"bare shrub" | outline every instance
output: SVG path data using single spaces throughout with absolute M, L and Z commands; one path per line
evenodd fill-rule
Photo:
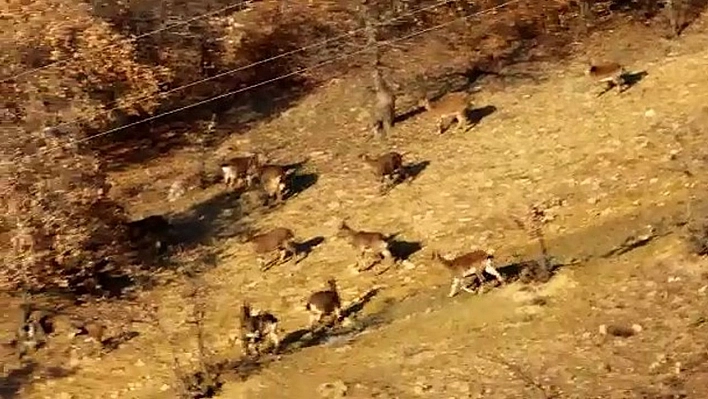
M 192 309 L 186 322 L 193 328 L 189 329 L 195 334 L 197 367 L 196 371 L 191 371 L 180 361 L 178 351 L 181 345 L 174 341 L 173 334 L 168 331 L 160 317 L 158 305 L 145 306 L 144 309 L 148 322 L 155 327 L 167 342 L 171 353 L 171 368 L 177 380 L 177 397 L 181 399 L 206 398 L 212 397 L 218 393 L 222 384 L 220 378 L 221 366 L 215 362 L 211 353 L 205 345 L 205 329 L 204 325 L 205 315 L 205 296 L 208 288 L 202 280 L 196 278 L 192 280 L 188 280 L 189 288 L 184 296 L 185 304 Z
M 708 255 L 708 219 L 704 219 L 699 220 L 695 220 L 687 225 L 685 237 L 689 250 L 693 253 L 701 256 Z
M 7 289 L 27 288 L 32 291 L 58 288 L 82 291 L 100 290 L 102 283 L 115 276 L 134 271 L 130 247 L 125 228 L 127 218 L 122 208 L 107 197 L 109 186 L 100 163 L 91 153 L 68 143 L 63 134 L 47 129 L 39 132 L 26 133 L 16 128 L 15 135 L 20 136 L 27 151 L 8 151 L 13 148 L 0 147 L 4 156 L 12 162 L 2 165 L 3 178 L 0 185 L 5 226 L 22 226 L 9 234 L 17 238 L 13 243 L 30 241 L 32 245 L 14 245 L 10 250 L 12 255 L 0 271 L 0 286 Z M 3 142 L 11 146 L 18 141 L 9 138 Z
M 135 61 L 135 48 L 129 40 L 113 31 L 110 25 L 93 17 L 88 6 L 79 2 L 63 2 L 55 0 L 44 0 L 33 2 L 4 2 L 0 7 L 0 13 L 6 16 L 0 26 L 2 42 L 0 56 L 1 74 L 2 78 L 43 66 L 59 60 L 61 64 L 26 74 L 3 84 L 3 96 L 15 117 L 35 129 L 45 125 L 80 118 L 98 129 L 115 116 L 137 114 L 153 110 L 159 103 L 159 98 L 152 98 L 172 76 L 167 68 L 143 65 Z M 120 113 L 101 111 L 115 106 Z
M 3 163 L 0 167 L 0 207 L 3 211 L 2 225 L 12 240 L 12 248 L 0 248 L 0 252 L 9 251 L 5 266 L 0 272 L 0 287 L 11 289 L 23 286 L 32 291 L 58 288 L 76 292 L 103 292 L 115 277 L 133 278 L 138 270 L 125 229 L 127 218 L 122 207 L 106 197 L 110 188 L 102 161 L 78 142 L 94 129 L 107 128 L 124 117 L 152 112 L 160 103 L 159 90 L 173 78 L 168 68 L 137 63 L 134 44 L 127 38 L 115 32 L 109 24 L 95 18 L 86 3 L 42 0 L 35 2 L 6 2 L 0 5 L 0 13 L 6 17 L 0 23 L 0 75 L 4 80 L 0 87 L 5 107 L 0 147 Z M 44 127 L 74 121 L 78 123 L 57 129 Z M 121 290 L 112 286 L 113 294 Z
M 552 271 L 552 266 L 545 239 L 543 230 L 547 220 L 544 209 L 539 205 L 530 205 L 523 217 L 513 216 L 512 218 L 519 228 L 526 232 L 529 240 L 538 242 L 538 254 L 537 261 L 531 263 L 532 269 L 524 272 L 530 274 L 531 279 L 541 282 L 546 282 L 550 279 Z

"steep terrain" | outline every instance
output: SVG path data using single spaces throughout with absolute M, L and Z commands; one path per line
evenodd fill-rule
M 367 139 L 365 130 L 367 89 L 362 76 L 343 76 L 268 123 L 224 144 L 222 150 L 262 150 L 283 163 L 308 159 L 304 172 L 318 175 L 315 183 L 278 209 L 242 221 L 217 186 L 170 205 L 175 213 L 199 203 L 202 217 L 219 221 L 218 233 L 206 245 L 186 254 L 201 263 L 206 256 L 197 252 L 211 250 L 215 266 L 201 276 L 207 289 L 205 342 L 216 358 L 237 358 L 240 352 L 227 341 L 236 332 L 239 302 L 245 299 L 278 315 L 286 332 L 305 327 L 304 301 L 309 292 L 322 288 L 328 276 L 337 277 L 345 303 L 378 286 L 380 290 L 353 319 L 364 331 L 330 339 L 326 343 L 286 353 L 242 380 L 227 372 L 221 398 L 310 398 L 325 393 L 326 383 L 354 398 L 611 398 L 708 397 L 708 327 L 705 322 L 707 261 L 689 256 L 676 226 L 699 210 L 705 185 L 702 132 L 708 132 L 708 55 L 705 17 L 675 41 L 663 40 L 652 29 L 630 25 L 580 43 L 573 57 L 563 64 L 529 63 L 504 71 L 504 77 L 484 77 L 473 97 L 476 109 L 491 105 L 497 109 L 472 129 L 435 135 L 435 122 L 423 112 L 396 125 L 390 144 L 410 162 L 430 162 L 412 183 L 399 186 L 386 196 L 378 196 L 373 178 L 357 157 L 362 152 L 381 152 L 386 146 Z M 183 298 L 184 286 L 179 281 L 143 295 L 141 301 L 158 303 L 166 336 L 147 322 L 131 325 L 140 335 L 100 359 L 85 354 L 85 347 L 54 353 L 59 366 L 77 368 L 71 375 L 52 379 L 49 370 L 22 393 L 22 398 L 175 398 L 171 346 L 185 365 L 196 364 L 193 328 L 184 322 L 191 302 Z M 546 237 L 551 254 L 565 266 L 547 284 L 527 285 L 516 282 L 478 296 L 464 294 L 448 299 L 449 274 L 429 260 L 432 249 L 455 254 L 474 248 L 495 248 L 500 267 L 534 256 L 536 248 L 511 219 L 536 202 L 550 203 Z M 358 229 L 398 233 L 398 239 L 423 246 L 405 264 L 382 273 L 351 273 L 356 252 L 333 235 L 342 218 Z M 260 228 L 290 226 L 302 240 L 325 237 L 304 262 L 279 266 L 261 274 L 248 247 L 230 233 L 230 228 L 248 222 Z M 187 154 L 178 154 L 112 176 L 118 186 L 167 178 L 130 205 L 136 215 L 166 211 L 159 201 L 175 175 L 191 165 Z M 587 59 L 613 58 L 649 75 L 625 93 L 596 96 L 598 89 L 583 74 Z M 629 238 L 654 232 L 658 237 L 639 249 L 620 255 L 605 255 Z M 641 331 L 626 339 L 599 334 L 602 325 L 641 326 Z

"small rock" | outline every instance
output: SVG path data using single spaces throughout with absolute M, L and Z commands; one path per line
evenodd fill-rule
M 471 391 L 470 385 L 468 382 L 460 381 L 455 381 L 448 385 L 448 389 L 449 388 L 453 390 L 462 394 L 467 394 Z
M 339 347 L 338 347 L 334 349 L 334 352 L 337 353 L 343 353 L 348 351 L 351 350 L 351 346 L 347 345 Z
M 402 266 L 403 266 L 405 270 L 410 270 L 415 269 L 416 265 L 411 262 L 407 260 L 406 260 L 402 262 Z
M 644 115 L 646 116 L 644 117 L 650 117 L 648 118 L 654 117 L 656 116 L 656 112 L 652 109 L 650 109 L 646 111 Z
M 432 385 L 423 382 L 419 382 L 414 386 L 413 390 L 414 394 L 421 396 L 428 392 L 432 389 Z
M 171 388 L 170 385 L 166 384 L 164 384 L 158 389 L 162 392 L 165 392 L 169 390 Z
M 173 182 L 169 189 L 167 197 L 168 202 L 173 202 L 185 195 L 186 191 L 184 186 L 184 182 L 180 180 Z
M 641 331 L 641 326 L 634 324 L 631 328 L 623 326 L 615 325 L 604 325 L 604 324 L 599 327 L 599 333 L 602 335 L 611 335 L 617 337 L 630 337 Z
M 674 366 L 674 373 L 678 375 L 679 374 L 680 374 L 683 369 L 682 367 L 682 363 L 680 362 L 676 362 Z
M 79 358 L 75 356 L 71 356 L 68 363 L 69 367 L 75 367 L 79 365 L 81 361 L 80 358 Z
M 145 363 L 140 359 L 138 359 L 135 364 L 136 367 L 141 367 L 145 366 Z
M 321 384 L 317 389 L 318 393 L 323 397 L 328 398 L 341 398 L 346 396 L 348 389 L 347 385 L 341 380 Z

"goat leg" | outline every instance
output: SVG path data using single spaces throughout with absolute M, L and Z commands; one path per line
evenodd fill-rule
M 261 266 L 261 271 L 265 272 L 266 271 L 270 269 L 271 267 L 275 265 L 275 264 L 278 260 L 277 258 L 273 258 Z
M 453 278 L 453 281 L 451 285 L 450 291 L 448 295 L 448 297 L 454 297 L 457 293 L 458 292 L 461 281 L 461 280 L 457 278 Z

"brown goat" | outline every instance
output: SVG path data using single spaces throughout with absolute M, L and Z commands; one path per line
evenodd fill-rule
M 295 236 L 292 230 L 282 227 L 278 227 L 267 232 L 253 236 L 251 239 L 254 251 L 257 255 L 259 265 L 262 271 L 265 271 L 275 264 L 284 262 L 288 256 L 297 256 L 297 245 L 295 241 Z M 263 258 L 267 255 L 277 251 L 279 256 L 267 261 Z M 302 259 L 299 259 L 295 262 L 297 263 Z
M 336 281 L 332 279 L 327 280 L 328 290 L 318 291 L 311 294 L 306 304 L 306 309 L 310 314 L 310 328 L 314 327 L 317 323 L 321 322 L 324 317 L 333 314 L 335 315 L 337 321 L 341 319 L 341 300 L 338 291 Z
M 16 335 L 13 343 L 17 351 L 17 355 L 21 360 L 28 352 L 36 350 L 45 344 L 47 340 L 47 335 L 49 332 L 49 315 L 43 312 L 33 310 L 28 304 L 21 307 L 22 317 L 21 315 L 20 325 L 16 331 Z
M 454 119 L 450 123 L 457 121 L 457 127 L 466 128 L 468 121 L 466 113 L 469 106 L 468 93 L 462 92 L 453 92 L 446 95 L 436 101 L 432 102 L 427 98 L 423 98 L 418 105 L 423 107 L 431 114 L 435 117 L 438 127 L 438 133 L 441 134 L 447 129 L 444 126 L 445 120 L 451 117 Z
M 250 304 L 244 302 L 241 307 L 240 322 L 240 340 L 245 354 L 250 354 L 255 351 L 255 355 L 261 353 L 257 345 L 266 337 L 273 345 L 275 351 L 279 349 L 280 341 L 278 335 L 278 319 L 272 314 L 268 312 L 264 312 L 252 313 Z
M 475 275 L 479 278 L 480 283 L 486 281 L 482 272 L 486 272 L 494 276 L 500 283 L 504 284 L 504 279 L 498 271 L 493 267 L 493 254 L 480 250 L 476 250 L 451 259 L 448 259 L 442 256 L 436 251 L 433 252 L 432 259 L 437 261 L 448 269 L 452 275 L 453 279 L 449 295 L 449 297 L 455 296 L 458 292 L 460 287 L 467 292 L 473 292 L 463 284 L 465 278 Z
M 400 153 L 391 151 L 383 154 L 377 157 L 372 157 L 365 154 L 360 157 L 370 169 L 371 168 L 379 180 L 381 185 L 380 188 L 381 192 L 383 193 L 390 189 L 395 182 L 406 178 L 406 172 L 403 166 L 403 159 Z
M 591 64 L 586 73 L 589 76 L 598 83 L 604 84 L 605 86 L 604 90 L 597 95 L 599 96 L 611 90 L 617 86 L 619 94 L 628 88 L 628 84 L 625 79 L 626 71 L 624 67 L 620 64 L 615 62 L 607 62 L 609 63 L 597 64 Z
M 350 245 L 358 251 L 357 258 L 357 271 L 360 272 L 367 270 L 383 259 L 394 259 L 390 249 L 389 238 L 381 233 L 375 232 L 357 231 L 352 229 L 343 221 L 338 229 L 337 236 L 345 238 L 349 241 Z M 367 255 L 374 255 L 377 259 L 367 265 L 364 264 Z
M 286 181 L 288 174 L 285 167 L 278 165 L 264 165 L 259 168 L 258 175 L 262 190 L 264 191 L 267 196 L 266 201 L 266 205 L 269 204 L 274 197 L 277 203 L 282 203 L 287 186 Z
M 106 326 L 98 320 L 89 320 L 85 321 L 77 321 L 74 326 L 76 327 L 78 331 L 75 335 L 86 335 L 92 340 L 99 344 L 103 345 L 105 330 L 106 332 Z
M 256 154 L 255 155 L 232 158 L 226 162 L 220 165 L 224 178 L 224 182 L 228 187 L 232 187 L 236 184 L 241 189 L 245 179 L 246 187 L 247 188 L 251 187 L 253 180 L 256 176 L 261 160 L 260 155 Z

